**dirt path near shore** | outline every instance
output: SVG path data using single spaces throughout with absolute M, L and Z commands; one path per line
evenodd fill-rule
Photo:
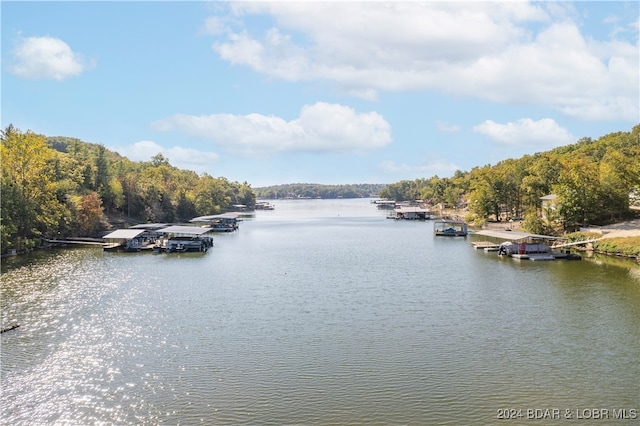
M 608 225 L 600 227 L 588 227 L 589 231 L 596 232 L 600 232 L 603 234 L 603 238 L 633 237 L 640 237 L 640 219 L 635 219 L 635 220 L 617 223 L 617 224 Z

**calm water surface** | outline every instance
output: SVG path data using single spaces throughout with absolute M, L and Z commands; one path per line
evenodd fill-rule
M 97 249 L 75 249 L 35 253 L 31 256 L 2 260 L 2 326 L 19 322 L 20 328 L 1 335 L 1 420 L 3 424 L 413 424 L 557 424 L 559 420 L 529 420 L 527 410 L 557 409 L 563 420 L 567 409 L 576 423 L 590 424 L 595 408 L 610 410 L 598 424 L 636 424 L 640 415 L 640 268 L 632 262 L 520 262 L 471 249 L 471 238 L 433 238 L 431 222 L 390 221 L 367 200 L 277 201 L 275 211 L 259 211 L 233 234 L 216 235 L 214 248 L 205 254 L 108 253 Z M 503 409 L 522 410 L 520 419 L 505 421 L 497 419 Z M 614 415 L 638 418 L 614 421 Z

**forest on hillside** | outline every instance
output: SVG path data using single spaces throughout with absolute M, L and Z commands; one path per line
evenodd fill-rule
M 291 184 L 286 184 L 256 188 L 254 190 L 258 199 L 264 199 L 303 198 L 321 198 L 325 199 L 348 198 L 359 198 L 376 197 L 387 184 L 355 184 L 329 185 L 309 183 L 295 183 Z
M 183 222 L 197 216 L 216 214 L 231 210 L 234 204 L 255 205 L 255 195 L 249 183 L 231 182 L 224 178 L 176 168 L 160 153 L 145 162 L 134 162 L 102 146 L 66 137 L 48 137 L 28 131 L 24 133 L 10 125 L 1 134 L 0 156 L 2 163 L 0 187 L 1 199 L 1 248 L 3 253 L 10 249 L 21 251 L 37 246 L 42 238 L 59 238 L 83 236 L 101 237 L 111 222 L 132 223 L 160 222 L 164 223 Z
M 466 220 L 478 223 L 485 221 L 524 217 L 523 228 L 534 233 L 556 233 L 585 224 L 605 224 L 629 218 L 633 213 L 630 207 L 634 203 L 640 208 L 640 125 L 636 125 L 631 132 L 620 132 L 608 134 L 597 139 L 583 138 L 572 144 L 532 155 L 526 155 L 518 159 L 508 159 L 493 165 L 478 166 L 469 171 L 458 171 L 450 178 L 435 177 L 401 181 L 387 185 L 380 193 L 381 197 L 396 200 L 424 200 L 433 205 L 462 210 L 467 213 Z M 552 193 L 556 197 L 552 206 L 544 212 L 541 198 Z

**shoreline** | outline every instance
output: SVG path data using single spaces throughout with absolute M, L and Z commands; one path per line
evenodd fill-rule
M 622 240 L 631 239 L 635 238 L 640 239 L 640 218 L 632 220 L 604 226 L 594 226 L 584 227 L 578 232 L 587 233 L 596 233 L 601 235 L 599 241 L 604 242 L 617 239 Z M 597 242 L 590 244 L 591 248 L 575 246 L 573 249 L 580 252 L 588 252 L 611 257 L 629 260 L 634 260 L 640 263 L 640 254 L 625 254 L 622 250 L 616 247 L 615 241 L 611 241 L 609 244 L 613 245 L 615 251 L 606 251 L 597 248 Z M 521 231 L 521 222 L 486 222 L 481 229 Z M 640 253 L 640 241 L 638 244 L 638 252 Z

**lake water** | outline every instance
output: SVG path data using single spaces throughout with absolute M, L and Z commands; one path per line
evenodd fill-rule
M 597 418 L 599 424 L 638 424 L 640 416 L 640 269 L 635 263 L 594 260 L 542 262 L 519 261 L 472 249 L 471 238 L 433 237 L 431 222 L 389 220 L 367 200 L 275 201 L 275 211 L 258 211 L 234 233 L 215 235 L 214 247 L 204 254 L 111 253 L 96 249 L 57 250 L 2 260 L 2 327 L 18 322 L 21 328 L 1 334 L 2 424 L 275 424 L 327 425 L 336 424 L 483 425 L 502 422 L 499 417 L 517 417 L 510 424 L 532 423 L 532 418 L 548 416 L 534 424 L 556 424 L 567 416 L 585 425 Z

